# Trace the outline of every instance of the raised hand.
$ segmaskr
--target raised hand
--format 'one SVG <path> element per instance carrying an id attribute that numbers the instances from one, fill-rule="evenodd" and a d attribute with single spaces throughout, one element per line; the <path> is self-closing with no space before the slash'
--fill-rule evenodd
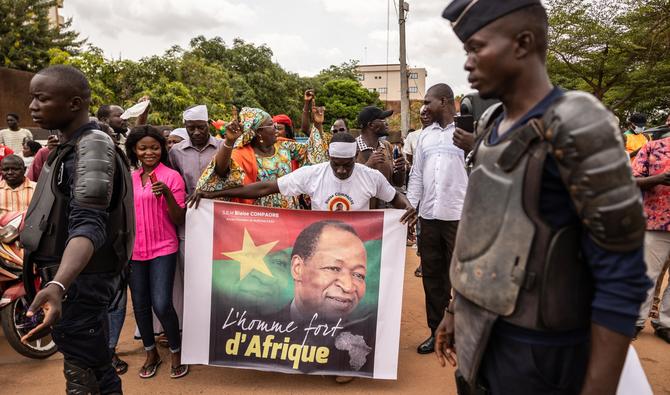
<path id="1" fill-rule="evenodd" d="M 305 91 L 304 96 L 304 101 L 307 102 L 311 102 L 313 101 L 315 97 L 315 93 L 313 89 L 309 89 Z"/>
<path id="2" fill-rule="evenodd" d="M 454 145 L 459 148 L 463 150 L 464 152 L 468 153 L 473 150 L 475 140 L 473 132 L 472 134 L 460 128 L 456 128 L 454 133 L 453 140 Z"/>

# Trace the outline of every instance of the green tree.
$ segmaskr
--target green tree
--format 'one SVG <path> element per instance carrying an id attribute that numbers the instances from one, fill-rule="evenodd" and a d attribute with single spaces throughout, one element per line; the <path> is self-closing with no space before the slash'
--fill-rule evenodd
<path id="1" fill-rule="evenodd" d="M 285 113 L 295 120 L 299 119 L 301 108 L 301 99 L 304 86 L 303 80 L 296 74 L 287 72 L 278 64 L 272 61 L 272 50 L 265 45 L 255 45 L 238 38 L 234 39 L 232 47 L 228 47 L 220 37 L 209 39 L 199 35 L 191 40 L 189 54 L 200 58 L 210 65 L 222 68 L 229 74 L 228 80 L 233 93 L 232 103 L 237 106 L 253 106 L 260 107 L 272 114 Z"/>
<path id="2" fill-rule="evenodd" d="M 345 79 L 357 81 L 357 76 L 356 69 L 358 66 L 358 60 L 349 60 L 348 62 L 344 62 L 339 65 L 332 65 L 327 68 L 322 70 L 314 77 L 306 79 L 306 82 L 312 85 L 310 88 L 318 90 L 322 88 L 328 81 L 334 80 Z"/>
<path id="3" fill-rule="evenodd" d="M 318 105 L 324 105 L 326 108 L 326 114 L 325 124 L 332 124 L 336 118 L 345 118 L 352 128 L 357 126 L 355 122 L 361 108 L 370 105 L 382 106 L 378 92 L 371 92 L 361 86 L 357 81 L 349 79 L 337 79 L 326 82 L 320 92 L 317 93 L 316 100 Z"/>
<path id="4" fill-rule="evenodd" d="M 550 38 L 548 68 L 554 83 L 567 88 L 591 92 L 622 118 L 632 111 L 655 112 L 662 103 L 659 97 L 667 98 L 670 91 L 668 83 L 670 64 L 667 54 L 670 49 L 668 18 L 670 4 L 665 0 L 649 0 L 644 2 L 633 0 L 548 0 L 550 14 Z"/>
<path id="5" fill-rule="evenodd" d="M 183 110 L 193 104 L 207 104 L 211 119 L 226 119 L 231 115 L 231 105 L 260 107 L 272 114 L 286 113 L 298 124 L 303 106 L 302 100 L 304 89 L 317 87 L 317 104 L 327 106 L 327 122 L 331 122 L 337 117 L 344 117 L 353 123 L 361 107 L 372 104 L 381 105 L 377 94 L 369 92 L 358 84 L 355 73 L 356 61 L 351 61 L 322 70 L 316 77 L 304 78 L 294 73 L 288 72 L 272 60 L 272 50 L 264 45 L 258 46 L 236 38 L 229 48 L 220 37 L 209 39 L 199 36 L 192 39 L 187 50 L 174 45 L 162 55 L 151 56 L 138 60 L 107 60 L 100 49 L 92 46 L 75 54 L 56 48 L 49 51 L 51 64 L 70 64 L 82 70 L 88 76 L 93 92 L 93 112 L 102 104 L 118 104 L 128 108 L 144 95 L 151 96 L 152 107 L 149 119 L 150 123 L 180 125 Z"/>
<path id="6" fill-rule="evenodd" d="M 104 57 L 102 51 L 98 48 L 90 46 L 87 51 L 83 51 L 74 56 L 67 52 L 57 48 L 53 48 L 48 51 L 50 58 L 49 65 L 64 64 L 71 65 L 82 71 L 88 78 L 92 93 L 92 109 L 95 110 L 103 104 L 118 103 L 118 97 L 115 92 L 113 81 L 114 80 L 116 71 L 113 63 L 107 61 Z"/>
<path id="7" fill-rule="evenodd" d="M 56 4 L 56 1 L 38 0 L 0 0 L 0 56 L 3 66 L 28 71 L 37 71 L 49 64 L 50 59 L 49 50 L 55 48 L 71 54 L 77 53 L 80 47 L 86 40 L 78 40 L 78 33 L 70 30 L 71 19 L 66 20 L 62 27 L 55 26 L 50 23 L 48 16 L 49 9 Z"/>
<path id="8" fill-rule="evenodd" d="M 157 125 L 171 124 L 172 125 L 181 125 L 182 121 L 181 115 L 186 108 L 196 103 L 188 87 L 181 82 L 168 80 L 166 77 L 162 77 L 157 84 L 142 93 L 150 96 L 152 105 L 151 111 L 149 114 L 149 123 Z"/>

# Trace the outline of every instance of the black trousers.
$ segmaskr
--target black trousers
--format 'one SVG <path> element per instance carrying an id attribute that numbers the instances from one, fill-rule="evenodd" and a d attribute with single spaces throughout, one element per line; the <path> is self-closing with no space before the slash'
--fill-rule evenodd
<path id="1" fill-rule="evenodd" d="M 451 297 L 451 285 L 449 277 L 449 269 L 458 226 L 458 221 L 429 220 L 420 218 L 420 225 L 421 233 L 418 241 L 422 268 L 422 278 L 425 295 L 425 301 L 428 325 L 432 333 L 434 333 L 442 318 Z"/>
<path id="2" fill-rule="evenodd" d="M 560 346 L 549 346 L 523 343 L 507 337 L 494 335 L 490 340 L 484 355 L 479 375 L 481 382 L 488 390 L 487 394 L 498 395 L 513 394 L 517 395 L 534 394 L 570 395 L 579 393 L 583 384 L 589 357 L 589 343 L 585 342 L 576 345 Z"/>
<path id="3" fill-rule="evenodd" d="M 66 294 L 62 307 L 62 317 L 54 326 L 52 335 L 55 343 L 67 362 L 85 369 L 91 369 L 95 374 L 100 390 L 102 394 L 122 392 L 121 380 L 111 364 L 112 355 L 108 347 L 108 335 L 107 330 L 108 310 L 120 282 L 120 275 L 107 273 L 99 274 L 80 274 L 71 285 Z"/>

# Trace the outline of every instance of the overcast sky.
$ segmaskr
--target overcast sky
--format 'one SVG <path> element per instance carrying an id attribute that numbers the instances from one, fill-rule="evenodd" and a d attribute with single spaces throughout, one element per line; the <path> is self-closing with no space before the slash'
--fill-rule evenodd
<path id="1" fill-rule="evenodd" d="M 189 40 L 199 34 L 209 38 L 220 35 L 229 45 L 236 36 L 256 44 L 267 44 L 273 51 L 275 60 L 285 69 L 309 77 L 332 64 L 339 64 L 350 59 L 357 59 L 363 64 L 399 63 L 397 14 L 393 0 L 237 0 L 65 0 L 62 14 L 73 19 L 72 27 L 92 44 L 101 48 L 108 58 L 127 58 L 136 60 L 146 56 L 161 54 L 173 45 L 179 45 L 187 49 Z M 409 0 L 410 8 L 406 28 L 408 64 L 413 67 L 425 67 L 428 73 L 427 87 L 442 81 L 449 84 L 457 94 L 470 92 L 463 66 L 465 56 L 461 44 L 451 30 L 449 23 L 440 16 L 448 0 Z M 387 32 L 387 7 L 390 3 L 389 28 Z"/>

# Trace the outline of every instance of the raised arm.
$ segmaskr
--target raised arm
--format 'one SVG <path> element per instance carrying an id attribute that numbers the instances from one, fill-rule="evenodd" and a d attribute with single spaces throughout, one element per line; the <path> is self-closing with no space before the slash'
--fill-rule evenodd
<path id="1" fill-rule="evenodd" d="M 314 100 L 314 91 L 310 89 L 310 90 L 305 91 L 304 97 L 304 101 L 303 110 L 301 117 L 301 129 L 300 127 L 301 132 L 308 136 L 310 135 L 310 125 L 311 105 Z"/>
<path id="2" fill-rule="evenodd" d="M 243 131 L 242 127 L 238 121 L 234 119 L 234 121 L 226 125 L 224 135 L 223 133 L 224 142 L 220 147 L 215 156 L 215 171 L 219 177 L 224 178 L 228 175 L 233 148 L 236 140 L 241 135 Z"/>
<path id="3" fill-rule="evenodd" d="M 136 126 L 147 125 L 148 115 L 150 111 L 150 104 L 145 110 L 138 118 L 136 122 Z M 139 99 L 138 103 L 141 102 L 150 100 L 150 96 L 146 95 Z"/>
<path id="4" fill-rule="evenodd" d="M 316 106 L 312 106 L 312 120 L 314 124 L 314 126 L 322 135 L 323 133 L 323 124 L 325 117 L 325 107 L 321 106 L 317 107 Z"/>

